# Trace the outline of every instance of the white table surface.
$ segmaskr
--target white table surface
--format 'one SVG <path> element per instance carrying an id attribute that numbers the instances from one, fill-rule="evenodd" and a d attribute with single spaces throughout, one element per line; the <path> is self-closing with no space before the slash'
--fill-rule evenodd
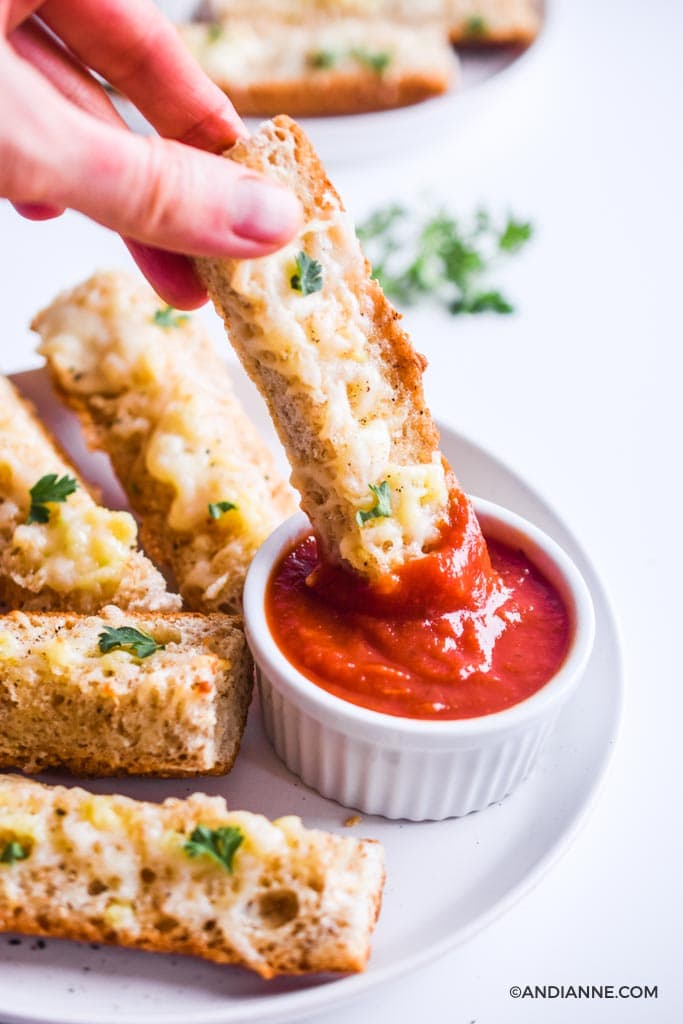
<path id="1" fill-rule="evenodd" d="M 590 819 L 566 855 L 528 896 L 486 930 L 439 961 L 344 1009 L 317 1017 L 317 1024 L 339 1024 L 351 1020 L 413 1024 L 416 1019 L 456 1024 L 679 1022 L 683 1017 L 680 932 L 682 836 L 678 772 L 682 710 L 680 672 L 674 674 L 673 645 L 680 628 L 681 368 L 683 289 L 681 278 L 683 147 L 681 137 L 683 6 L 674 1 L 555 0 L 545 40 L 522 73 L 438 141 L 437 149 L 333 174 L 348 207 L 360 217 L 379 202 L 410 198 L 426 188 L 466 213 L 477 203 L 531 217 L 537 228 L 536 241 L 498 277 L 520 306 L 517 317 L 452 318 L 437 312 L 411 312 L 406 318 L 418 347 L 430 358 L 426 389 L 435 413 L 509 462 L 561 510 L 603 575 L 620 621 L 628 675 L 626 713 L 612 768 Z M 3 312 L 0 369 L 7 372 L 38 364 L 27 322 L 54 293 L 101 267 L 128 264 L 118 239 L 75 215 L 47 224 L 29 224 L 0 203 L 0 294 Z M 512 1000 L 508 989 L 514 985 L 659 985 L 657 1001 Z M 429 871 L 429 851 L 415 873 Z"/>

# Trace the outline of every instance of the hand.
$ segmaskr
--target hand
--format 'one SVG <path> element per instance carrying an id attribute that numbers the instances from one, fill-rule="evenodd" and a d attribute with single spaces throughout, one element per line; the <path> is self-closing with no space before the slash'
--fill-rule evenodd
<path id="1" fill-rule="evenodd" d="M 0 195 L 10 199 L 22 215 L 38 220 L 58 216 L 67 206 L 120 233 L 143 272 L 163 299 L 177 308 L 192 309 L 207 299 L 186 255 L 253 257 L 273 252 L 293 236 L 302 217 L 297 199 L 284 188 L 216 155 L 246 133 L 245 127 L 225 95 L 209 80 L 186 51 L 175 29 L 148 0 L 0 0 Z M 143 138 L 128 131 L 89 68 L 94 69 L 137 106 L 162 137 Z"/>

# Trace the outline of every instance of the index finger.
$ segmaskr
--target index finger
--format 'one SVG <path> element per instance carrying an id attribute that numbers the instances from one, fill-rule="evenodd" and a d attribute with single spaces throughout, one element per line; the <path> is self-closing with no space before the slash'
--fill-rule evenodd
<path id="1" fill-rule="evenodd" d="M 199 148 L 219 152 L 247 133 L 243 122 L 226 96 L 204 73 L 184 45 L 176 29 L 149 0 L 47 0 L 39 10 L 40 16 L 82 62 L 99 72 L 116 88 L 130 99 L 162 135 Z"/>

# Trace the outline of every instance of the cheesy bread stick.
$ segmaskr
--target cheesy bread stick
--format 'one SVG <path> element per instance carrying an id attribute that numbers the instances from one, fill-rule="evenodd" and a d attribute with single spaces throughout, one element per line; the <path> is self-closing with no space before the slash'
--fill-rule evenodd
<path id="1" fill-rule="evenodd" d="M 110 607 L 98 616 L 13 612 L 0 618 L 0 767 L 32 772 L 61 767 L 75 774 L 100 775 L 154 774 L 164 777 L 228 772 L 238 751 L 251 694 L 252 678 L 251 660 L 239 622 L 230 616 L 185 613 L 144 615 Z"/>
<path id="2" fill-rule="evenodd" d="M 354 17 L 370 20 L 380 18 L 411 25 L 423 25 L 431 21 L 440 24 L 453 42 L 459 44 L 530 44 L 540 29 L 541 17 L 539 0 L 208 0 L 206 7 L 212 16 L 219 19 L 227 18 L 274 19 L 297 24 L 312 24 L 315 20 Z"/>
<path id="3" fill-rule="evenodd" d="M 294 116 L 322 116 L 356 113 L 410 105 L 447 91 L 457 75 L 457 58 L 439 27 L 398 24 L 386 21 L 351 18 L 303 25 L 264 20 L 260 22 L 232 18 L 220 24 L 194 23 L 181 27 L 182 38 L 207 73 L 229 96 L 242 115 L 268 116 L 284 110 Z"/>
<path id="4" fill-rule="evenodd" d="M 384 874 L 382 846 L 378 843 L 306 829 L 297 817 L 283 817 L 272 823 L 260 815 L 227 809 L 224 799 L 195 794 L 185 800 L 167 799 L 161 805 L 135 801 L 123 796 L 97 796 L 78 788 L 48 787 L 12 776 L 0 776 L 0 929 L 87 941 L 105 942 L 155 951 L 191 954 L 222 963 L 243 964 L 267 979 L 276 975 L 326 971 L 362 971 L 367 961 L 371 934 L 379 910 Z"/>
<path id="5" fill-rule="evenodd" d="M 106 451 L 140 521 L 143 542 L 154 558 L 171 569 L 189 610 L 238 612 L 245 573 L 255 551 L 279 522 L 294 510 L 297 503 L 276 469 L 271 455 L 246 416 L 233 390 L 229 369 L 219 357 L 199 320 L 166 307 L 146 284 L 122 273 L 100 273 L 60 296 L 34 319 L 33 327 L 42 337 L 41 347 L 59 395 L 79 414 L 89 445 Z"/>
<path id="6" fill-rule="evenodd" d="M 230 340 L 267 401 L 293 470 L 291 478 L 328 559 L 343 562 L 372 580 L 421 555 L 438 538 L 448 510 L 451 479 L 440 453 L 438 433 L 424 401 L 422 378 L 425 360 L 414 351 L 396 313 L 372 278 L 350 220 L 302 129 L 286 116 L 264 124 L 250 139 L 238 142 L 226 155 L 251 168 L 270 175 L 300 196 L 306 220 L 297 239 L 275 254 L 255 260 L 196 259 L 197 269 L 227 327 Z"/>

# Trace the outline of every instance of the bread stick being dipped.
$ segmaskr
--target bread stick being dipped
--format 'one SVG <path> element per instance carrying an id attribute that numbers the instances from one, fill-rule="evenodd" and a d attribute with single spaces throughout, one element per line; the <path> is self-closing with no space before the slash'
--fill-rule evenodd
<path id="1" fill-rule="evenodd" d="M 247 167 L 270 175 L 297 193 L 304 210 L 304 224 L 296 240 L 271 256 L 255 260 L 196 259 L 196 267 L 225 323 L 232 345 L 264 396 L 292 467 L 292 482 L 311 521 L 326 561 L 342 563 L 370 581 L 385 577 L 434 546 L 457 504 L 464 531 L 483 545 L 469 502 L 459 489 L 440 452 L 438 433 L 424 399 L 422 376 L 426 361 L 415 352 L 397 314 L 372 276 L 351 222 L 302 129 L 286 116 L 265 123 L 250 139 L 238 142 L 226 155 Z"/>

